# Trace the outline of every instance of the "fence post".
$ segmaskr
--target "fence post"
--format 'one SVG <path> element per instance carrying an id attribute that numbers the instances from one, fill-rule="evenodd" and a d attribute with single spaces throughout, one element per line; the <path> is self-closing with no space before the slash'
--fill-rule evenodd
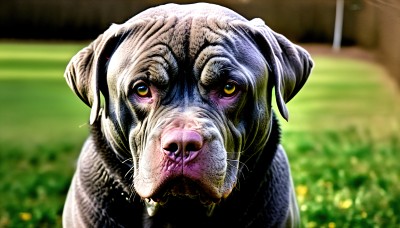
<path id="1" fill-rule="evenodd" d="M 335 23 L 334 32 L 333 47 L 333 51 L 335 52 L 339 52 L 341 47 L 342 32 L 343 24 L 344 6 L 344 0 L 337 0 L 336 3 L 336 8 Z"/>

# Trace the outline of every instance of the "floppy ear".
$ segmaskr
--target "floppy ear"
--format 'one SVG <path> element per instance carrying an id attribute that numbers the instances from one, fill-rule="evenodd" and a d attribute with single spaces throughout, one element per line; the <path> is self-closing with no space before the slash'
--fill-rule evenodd
<path id="1" fill-rule="evenodd" d="M 255 40 L 261 52 L 264 56 L 268 64 L 269 72 L 272 76 L 274 81 L 276 101 L 280 112 L 283 117 L 288 121 L 289 115 L 286 104 L 288 102 L 295 96 L 305 83 L 310 73 L 313 66 L 313 62 L 307 51 L 291 42 L 283 36 L 273 31 L 268 27 L 265 24 L 261 19 L 254 19 L 250 22 L 253 26 L 255 34 Z"/>
<path id="2" fill-rule="evenodd" d="M 123 31 L 119 27 L 118 25 L 112 25 L 106 32 L 101 35 L 89 45 L 76 54 L 70 61 L 66 68 L 64 76 L 69 86 L 81 100 L 91 108 L 90 119 L 90 124 L 93 124 L 97 119 L 100 113 L 100 90 L 106 83 L 106 66 L 109 59 L 122 40 Z"/>

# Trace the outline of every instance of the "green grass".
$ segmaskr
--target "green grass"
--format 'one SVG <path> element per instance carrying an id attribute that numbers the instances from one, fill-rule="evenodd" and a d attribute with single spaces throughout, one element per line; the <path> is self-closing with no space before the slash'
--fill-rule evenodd
<path id="1" fill-rule="evenodd" d="M 350 59 L 341 59 L 323 56 L 315 56 L 316 66 L 309 81 L 297 97 L 288 104 L 291 114 L 289 123 L 282 123 L 284 132 L 283 142 L 289 157 L 302 217 L 302 227 L 400 227 L 400 206 L 397 202 L 400 198 L 400 166 L 398 162 L 400 147 L 399 132 L 399 92 L 389 85 L 389 81 L 383 70 L 377 64 Z"/>
<path id="2" fill-rule="evenodd" d="M 399 132 L 399 94 L 389 87 L 383 70 L 373 63 L 325 56 L 314 56 L 316 66 L 310 79 L 302 91 L 288 105 L 290 113 L 290 123 L 282 123 L 284 134 L 283 142 L 290 160 L 304 227 L 400 227 L 400 222 L 400 184 L 400 166 L 397 161 L 400 149 Z M 88 133 L 87 121 L 89 110 L 70 90 L 63 79 L 63 72 L 68 61 L 84 44 L 0 43 L 0 123 L 0 227 L 60 227 L 62 207 L 80 148 Z"/>
<path id="3" fill-rule="evenodd" d="M 68 60 L 85 44 L 47 44 L 25 43 L 0 43 L 0 102 L 3 106 L 0 111 L 0 227 L 52 227 L 61 226 L 61 217 L 63 203 L 81 146 L 88 132 L 87 121 L 88 109 L 68 88 L 63 77 L 63 73 Z"/>

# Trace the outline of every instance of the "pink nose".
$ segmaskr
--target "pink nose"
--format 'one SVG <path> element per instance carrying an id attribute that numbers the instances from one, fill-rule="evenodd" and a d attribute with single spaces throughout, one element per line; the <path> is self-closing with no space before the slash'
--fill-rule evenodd
<path id="1" fill-rule="evenodd" d="M 198 133 L 196 131 L 180 129 L 173 129 L 164 133 L 161 140 L 163 150 L 166 155 L 171 159 L 175 161 L 181 161 L 182 158 L 186 161 L 193 159 L 203 147 L 203 137 Z"/>

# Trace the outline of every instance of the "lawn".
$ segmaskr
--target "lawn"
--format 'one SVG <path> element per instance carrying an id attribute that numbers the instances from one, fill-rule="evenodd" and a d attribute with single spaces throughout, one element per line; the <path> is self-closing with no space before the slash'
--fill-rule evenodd
<path id="1" fill-rule="evenodd" d="M 306 86 L 288 105 L 290 113 L 290 123 L 281 122 L 284 133 L 283 142 L 289 157 L 302 217 L 303 227 L 400 227 L 400 166 L 397 161 L 400 149 L 399 130 L 399 92 L 392 88 L 389 81 L 382 68 L 371 62 L 325 55 L 315 55 L 316 66 Z M 81 146 L 88 133 L 87 121 L 89 110 L 70 90 L 63 79 L 63 72 L 68 61 L 85 43 L 73 44 L 55 43 L 51 44 L 29 43 L 0 43 L 0 126 L 0 227 L 61 227 L 61 216 L 63 203 Z"/>

